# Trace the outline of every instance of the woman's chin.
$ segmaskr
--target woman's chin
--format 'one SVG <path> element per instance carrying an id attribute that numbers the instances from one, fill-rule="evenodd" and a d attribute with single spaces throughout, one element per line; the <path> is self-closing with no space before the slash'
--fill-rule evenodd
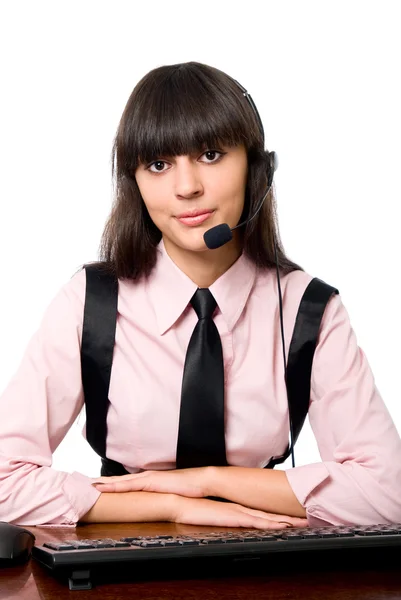
<path id="1" fill-rule="evenodd" d="M 200 252 L 208 250 L 203 235 L 207 229 L 198 227 L 199 228 L 192 228 L 187 231 L 174 236 L 174 238 L 171 238 L 164 236 L 164 242 L 168 244 L 173 244 L 184 250 L 195 252 Z"/>

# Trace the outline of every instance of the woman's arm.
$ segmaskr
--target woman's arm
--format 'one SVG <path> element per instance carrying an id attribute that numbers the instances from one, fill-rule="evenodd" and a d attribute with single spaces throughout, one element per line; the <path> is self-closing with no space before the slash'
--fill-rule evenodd
<path id="1" fill-rule="evenodd" d="M 283 514 L 298 517 L 306 517 L 306 509 L 300 504 L 291 487 L 284 471 L 268 469 L 237 467 L 210 467 L 207 472 L 205 483 L 206 495 L 224 498 L 242 505 L 272 513 Z"/>
<path id="2" fill-rule="evenodd" d="M 177 497 L 173 494 L 165 494 L 142 492 L 127 492 L 122 494 L 102 493 L 92 508 L 78 520 L 81 522 L 93 523 L 114 522 L 152 522 L 171 521 L 175 512 Z"/>
<path id="3" fill-rule="evenodd" d="M 286 471 L 289 482 L 300 503 L 306 507 L 309 524 L 366 524 L 396 522 L 401 521 L 401 440 L 393 421 L 375 385 L 374 377 L 365 354 L 359 347 L 346 310 L 339 295 L 331 299 L 325 312 L 313 363 L 311 382 L 311 402 L 309 410 L 309 420 L 316 439 L 323 462 L 297 467 Z"/>
<path id="4" fill-rule="evenodd" d="M 91 486 L 91 479 L 79 473 L 70 474 L 52 468 L 52 455 L 77 417 L 83 405 L 83 395 L 80 365 L 80 332 L 82 328 L 83 304 L 85 293 L 85 271 L 81 271 L 72 278 L 56 295 L 46 310 L 38 331 L 32 337 L 17 371 L 0 397 L 0 520 L 25 525 L 61 524 L 74 527 L 80 515 L 85 514 L 101 494 Z"/>

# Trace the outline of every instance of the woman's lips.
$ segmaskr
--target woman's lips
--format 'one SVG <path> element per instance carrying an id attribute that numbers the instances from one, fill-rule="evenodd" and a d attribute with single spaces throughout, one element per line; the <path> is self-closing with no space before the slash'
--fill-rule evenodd
<path id="1" fill-rule="evenodd" d="M 200 224 L 207 220 L 213 213 L 214 212 L 206 212 L 199 215 L 190 217 L 185 217 L 177 218 L 178 221 L 187 226 L 195 226 Z"/>

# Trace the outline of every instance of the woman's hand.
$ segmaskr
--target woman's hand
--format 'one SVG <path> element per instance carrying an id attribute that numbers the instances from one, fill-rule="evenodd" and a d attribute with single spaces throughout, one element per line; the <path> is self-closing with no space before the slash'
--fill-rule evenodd
<path id="1" fill-rule="evenodd" d="M 202 498 L 189 498 L 177 496 L 175 500 L 172 518 L 173 522 L 186 524 L 197 525 L 225 527 L 237 527 L 263 529 L 283 529 L 290 526 L 299 527 L 307 527 L 307 519 L 269 513 L 245 507 L 241 505 L 233 503 L 215 501 Z"/>
<path id="2" fill-rule="evenodd" d="M 165 471 L 146 471 L 139 473 L 108 477 L 99 477 L 92 483 L 100 492 L 120 492 L 143 491 L 150 492 L 169 493 L 192 498 L 201 498 L 209 495 L 207 487 L 208 475 L 209 471 L 207 467 Z"/>

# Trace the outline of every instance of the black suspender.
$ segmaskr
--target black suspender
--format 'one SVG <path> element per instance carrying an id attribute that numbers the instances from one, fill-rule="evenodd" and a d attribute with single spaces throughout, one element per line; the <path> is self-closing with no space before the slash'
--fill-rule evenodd
<path id="1" fill-rule="evenodd" d="M 293 425 L 293 443 L 296 443 L 308 412 L 310 399 L 310 385 L 313 359 L 321 322 L 327 304 L 333 293 L 338 295 L 339 291 L 317 278 L 313 278 L 307 287 L 300 302 L 289 350 L 287 364 L 287 376 L 286 380 L 288 403 Z M 289 444 L 284 454 L 280 457 L 271 459 L 266 468 L 273 468 L 287 459 L 291 452 L 291 448 Z"/>
<path id="2" fill-rule="evenodd" d="M 86 434 L 89 444 L 102 459 L 101 476 L 120 475 L 128 473 L 122 465 L 106 457 L 107 417 L 109 402 L 108 397 L 116 329 L 118 290 L 118 281 L 103 270 L 100 264 L 85 265 L 86 273 L 86 291 L 81 348 L 81 369 L 86 411 Z M 308 412 L 310 397 L 310 383 L 313 359 L 322 318 L 327 304 L 331 296 L 339 293 L 337 289 L 317 278 L 313 278 L 307 287 L 302 297 L 297 315 L 287 361 L 287 377 L 286 381 L 289 409 L 292 418 L 294 445 L 297 440 Z M 289 444 L 284 454 L 280 457 L 273 457 L 265 468 L 271 468 L 287 459 L 291 451 Z"/>
<path id="3" fill-rule="evenodd" d="M 120 475 L 128 473 L 121 464 L 106 458 L 107 416 L 109 404 L 108 398 L 115 338 L 117 313 L 118 289 L 118 281 L 110 275 L 104 272 L 99 265 L 86 265 L 86 291 L 81 348 L 81 367 L 86 413 L 86 432 L 87 440 L 95 452 L 102 458 L 102 475 Z M 110 472 L 106 472 L 103 466 L 107 461 Z"/>

